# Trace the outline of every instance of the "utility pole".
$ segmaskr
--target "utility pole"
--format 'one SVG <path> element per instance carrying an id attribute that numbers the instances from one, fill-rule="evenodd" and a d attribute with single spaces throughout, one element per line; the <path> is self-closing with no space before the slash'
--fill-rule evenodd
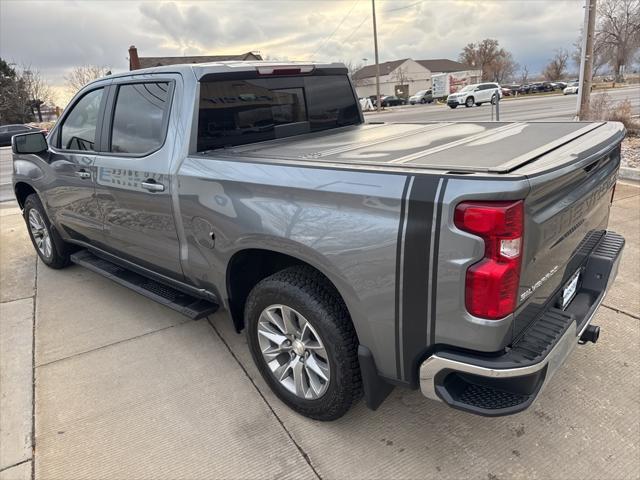
<path id="1" fill-rule="evenodd" d="M 378 51 L 377 30 L 376 21 L 375 4 L 375 0 L 372 0 L 372 10 L 373 24 L 374 46 L 375 54 L 376 76 L 376 108 L 379 113 L 381 110 L 380 87 L 380 79 L 379 58 Z"/>
<path id="2" fill-rule="evenodd" d="M 592 85 L 593 52 L 594 46 L 596 7 L 597 0 L 585 0 L 585 16 L 583 32 L 582 50 L 579 83 L 577 106 L 577 111 L 576 116 L 578 120 L 584 120 L 589 116 L 590 96 Z"/>

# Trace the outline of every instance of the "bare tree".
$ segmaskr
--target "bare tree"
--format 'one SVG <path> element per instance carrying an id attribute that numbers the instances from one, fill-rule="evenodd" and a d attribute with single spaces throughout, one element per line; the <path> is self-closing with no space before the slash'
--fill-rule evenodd
<path id="1" fill-rule="evenodd" d="M 505 51 L 497 57 L 493 65 L 493 76 L 492 80 L 499 83 L 503 83 L 508 80 L 512 79 L 519 66 L 514 60 L 512 54 Z"/>
<path id="2" fill-rule="evenodd" d="M 512 54 L 499 46 L 498 40 L 492 39 L 485 39 L 477 43 L 470 43 L 465 46 L 459 56 L 459 60 L 463 63 L 482 70 L 482 80 L 499 82 L 503 81 L 514 73 L 517 69 L 517 64 L 514 60 Z"/>
<path id="3" fill-rule="evenodd" d="M 39 70 L 28 65 L 22 65 L 17 72 L 18 77 L 22 80 L 27 95 L 29 108 L 34 116 L 37 114 L 38 121 L 42 122 L 42 118 L 41 107 L 46 103 L 50 103 L 52 99 L 51 89 Z"/>
<path id="4" fill-rule="evenodd" d="M 596 29 L 597 41 L 601 42 L 603 46 L 611 55 L 610 63 L 614 70 L 617 81 L 623 81 L 624 69 L 631 60 L 640 47 L 640 0 L 600 0 L 598 7 L 598 21 Z"/>
<path id="5" fill-rule="evenodd" d="M 406 83 L 411 80 L 407 74 L 407 68 L 400 66 L 393 72 L 392 78 L 397 82 L 396 87 L 396 95 L 398 92 L 397 87 L 400 86 L 402 87 L 408 84 Z M 405 97 L 408 95 L 408 91 L 402 91 Z"/>
<path id="6" fill-rule="evenodd" d="M 347 60 L 349 61 L 344 61 L 340 62 L 343 63 L 347 69 L 348 70 L 348 74 L 351 80 L 355 83 L 355 81 L 354 77 L 355 73 L 362 69 L 363 65 L 362 63 L 357 63 L 351 60 Z"/>
<path id="7" fill-rule="evenodd" d="M 75 67 L 64 77 L 66 82 L 67 87 L 71 94 L 75 94 L 79 90 L 85 85 L 90 82 L 106 75 L 109 73 L 108 67 L 95 65 L 87 65 Z"/>
<path id="8" fill-rule="evenodd" d="M 610 59 L 613 55 L 610 49 L 597 34 L 594 39 L 594 47 L 593 56 L 594 54 L 592 69 L 592 76 L 597 76 L 600 70 L 609 63 Z M 581 65 L 582 50 L 583 38 L 581 33 L 573 45 L 574 49 L 571 53 L 571 59 L 578 68 L 579 69 Z"/>
<path id="9" fill-rule="evenodd" d="M 525 64 L 521 69 L 520 76 L 520 83 L 523 85 L 528 83 L 529 77 L 529 72 L 528 68 Z"/>
<path id="10" fill-rule="evenodd" d="M 544 77 L 549 81 L 557 81 L 563 78 L 566 74 L 566 70 L 568 62 L 569 54 L 565 49 L 556 50 L 554 57 L 550 61 L 545 68 L 543 72 Z"/>

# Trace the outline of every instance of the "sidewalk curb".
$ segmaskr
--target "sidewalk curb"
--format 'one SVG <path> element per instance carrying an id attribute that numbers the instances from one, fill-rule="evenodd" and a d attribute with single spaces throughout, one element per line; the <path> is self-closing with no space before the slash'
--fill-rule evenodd
<path id="1" fill-rule="evenodd" d="M 621 179 L 636 181 L 640 181 L 640 169 L 627 167 L 620 167 L 618 177 Z"/>

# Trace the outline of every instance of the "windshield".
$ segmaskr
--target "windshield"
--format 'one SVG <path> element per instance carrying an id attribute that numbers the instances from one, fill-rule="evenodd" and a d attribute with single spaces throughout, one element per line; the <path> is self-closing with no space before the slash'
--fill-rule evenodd
<path id="1" fill-rule="evenodd" d="M 468 85 L 464 87 L 458 92 L 466 92 L 471 91 L 476 87 L 473 85 Z"/>
<path id="2" fill-rule="evenodd" d="M 416 96 L 420 96 L 424 95 L 427 91 L 428 90 L 422 90 L 418 92 L 414 95 Z"/>
<path id="3" fill-rule="evenodd" d="M 579 82 L 573 82 L 569 84 L 569 86 L 574 87 L 575 87 L 579 86 Z"/>

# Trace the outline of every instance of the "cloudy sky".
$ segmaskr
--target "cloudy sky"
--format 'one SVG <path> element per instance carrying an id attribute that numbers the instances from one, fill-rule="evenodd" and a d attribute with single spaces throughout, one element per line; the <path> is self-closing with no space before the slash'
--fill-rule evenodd
<path id="1" fill-rule="evenodd" d="M 270 58 L 300 60 L 339 60 L 360 63 L 366 58 L 369 64 L 374 60 L 370 0 L 288 0 L 152 1 L 56 1 L 0 0 L 0 55 L 4 60 L 37 68 L 54 87 L 59 103 L 65 100 L 64 75 L 73 65 L 94 64 L 107 66 L 115 72 L 128 69 L 128 46 L 136 44 L 140 56 L 170 56 L 239 53 L 255 50 Z M 519 64 L 528 66 L 530 72 L 539 72 L 557 48 L 571 49 L 583 22 L 583 0 L 376 0 L 378 22 L 380 61 L 409 57 L 416 59 L 443 58 L 457 59 L 459 52 L 466 43 L 489 37 L 498 39 L 501 45 L 511 51 Z"/>

